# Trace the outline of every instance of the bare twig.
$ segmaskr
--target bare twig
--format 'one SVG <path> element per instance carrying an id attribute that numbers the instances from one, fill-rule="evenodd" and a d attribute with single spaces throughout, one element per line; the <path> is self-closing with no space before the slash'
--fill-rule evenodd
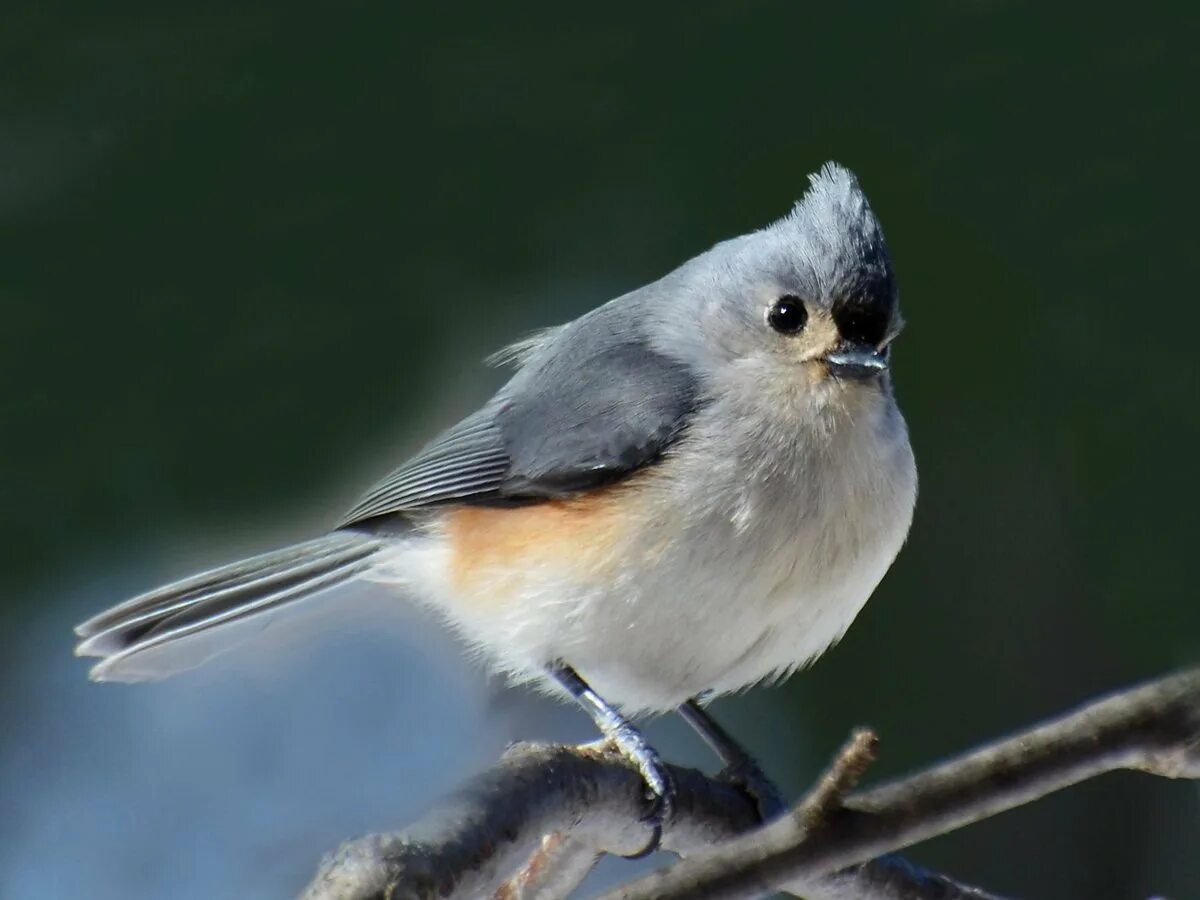
<path id="1" fill-rule="evenodd" d="M 790 886 L 913 844 L 1018 806 L 1083 780 L 1115 769 L 1134 769 L 1171 778 L 1200 778 L 1200 668 L 1110 696 L 1018 735 L 948 761 L 917 774 L 846 798 L 843 809 L 832 814 L 819 829 L 809 830 L 790 816 L 768 825 L 750 837 L 737 838 L 711 852 L 652 875 L 607 896 L 615 900 L 754 897 L 777 886 Z"/>
<path id="2" fill-rule="evenodd" d="M 557 833 L 543 837 L 540 847 L 519 871 L 500 887 L 492 900 L 552 900 L 568 896 L 589 874 L 602 854 L 582 840 L 573 836 Z"/>
<path id="3" fill-rule="evenodd" d="M 861 736 L 839 758 L 799 811 L 739 838 L 757 825 L 756 807 L 742 791 L 692 770 L 672 768 L 679 795 L 676 813 L 664 830 L 664 847 L 689 858 L 609 896 L 626 898 L 749 897 L 780 889 L 815 900 L 986 899 L 987 895 L 883 854 L 973 822 L 1108 770 L 1132 768 L 1170 777 L 1200 777 L 1200 673 L 1198 669 L 1110 697 L 1059 719 L 898 781 L 843 797 L 870 758 Z M 645 840 L 641 780 L 621 759 L 592 748 L 526 747 L 468 784 L 447 806 L 403 834 L 372 837 L 348 844 L 326 862 L 305 895 L 308 900 L 368 900 L 372 898 L 481 897 L 561 897 L 584 877 L 597 853 L 635 853 Z"/>
<path id="4" fill-rule="evenodd" d="M 806 830 L 816 828 L 841 807 L 844 796 L 855 787 L 876 756 L 878 737 L 869 729 L 856 729 L 828 768 L 797 806 L 792 814 L 798 826 Z"/>
<path id="5" fill-rule="evenodd" d="M 307 900 L 399 900 L 403 898 L 476 898 L 493 894 L 503 898 L 564 897 L 586 874 L 591 859 L 604 852 L 619 854 L 639 851 L 645 839 L 643 786 L 640 777 L 621 757 L 600 752 L 594 747 L 523 745 L 491 769 L 474 778 L 434 812 L 402 833 L 370 836 L 347 843 L 327 860 L 303 896 Z M 675 816 L 664 832 L 664 849 L 683 855 L 696 853 L 760 826 L 755 803 L 738 788 L 690 769 L 671 767 L 678 793 Z M 895 859 L 884 859 L 822 880 L 806 896 L 811 900 L 921 900 L 985 900 L 985 896 Z M 569 842 L 547 844 L 543 834 L 559 834 L 570 831 Z M 506 881 L 503 873 L 518 871 Z"/>

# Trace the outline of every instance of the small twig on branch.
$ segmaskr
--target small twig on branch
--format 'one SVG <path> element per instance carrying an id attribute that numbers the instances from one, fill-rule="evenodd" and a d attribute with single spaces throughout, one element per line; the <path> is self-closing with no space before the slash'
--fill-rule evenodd
<path id="1" fill-rule="evenodd" d="M 846 794 L 855 787 L 876 756 L 879 738 L 869 729 L 856 729 L 831 764 L 797 806 L 792 815 L 800 827 L 810 830 L 827 820 L 831 814 L 839 809 Z"/>
<path id="2" fill-rule="evenodd" d="M 1200 672 L 1199 668 L 1100 700 L 1064 717 L 884 786 L 843 796 L 871 758 L 865 736 L 854 740 L 797 810 L 743 838 L 757 823 L 754 805 L 742 791 L 692 770 L 672 768 L 679 794 L 676 814 L 664 830 L 663 847 L 690 858 L 608 896 L 627 898 L 748 898 L 779 889 L 815 900 L 911 900 L 991 897 L 884 854 L 1011 808 L 1103 772 L 1127 767 L 1169 777 L 1200 777 Z M 641 783 L 637 773 L 616 757 L 590 748 L 531 747 L 509 757 L 468 784 L 446 807 L 404 833 L 366 838 L 344 846 L 322 869 L 306 893 L 307 900 L 355 900 L 499 896 L 505 899 L 563 896 L 585 876 L 598 852 L 625 854 L 638 850 L 643 840 Z"/>
<path id="3" fill-rule="evenodd" d="M 552 900 L 568 896 L 589 874 L 602 854 L 585 842 L 573 836 L 558 833 L 544 836 L 540 847 L 518 872 L 505 882 L 494 894 L 493 900 Z"/>

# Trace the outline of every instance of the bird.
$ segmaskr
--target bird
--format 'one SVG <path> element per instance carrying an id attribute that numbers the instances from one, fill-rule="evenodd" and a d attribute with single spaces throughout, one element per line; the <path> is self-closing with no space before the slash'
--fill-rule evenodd
<path id="1" fill-rule="evenodd" d="M 175 652 L 203 634 L 221 641 L 235 623 L 301 606 L 304 599 L 356 579 L 381 583 L 404 600 L 432 609 L 489 665 L 515 682 L 532 684 L 583 706 L 610 746 L 634 764 L 646 783 L 653 848 L 674 800 L 670 773 L 634 723 L 641 716 L 677 710 L 727 763 L 762 773 L 704 708 L 709 699 L 787 677 L 839 641 L 893 563 L 910 530 L 917 493 L 916 464 L 891 378 L 892 344 L 903 328 L 896 278 L 882 228 L 855 175 L 832 161 L 808 177 L 807 189 L 786 215 L 759 230 L 718 243 L 651 283 L 614 299 L 567 323 L 535 332 L 500 354 L 514 374 L 491 398 L 366 492 L 328 534 L 172 583 L 120 604 L 78 625 L 76 654 L 98 658 L 89 674 L 97 681 L 149 681 L 179 669 Z"/>

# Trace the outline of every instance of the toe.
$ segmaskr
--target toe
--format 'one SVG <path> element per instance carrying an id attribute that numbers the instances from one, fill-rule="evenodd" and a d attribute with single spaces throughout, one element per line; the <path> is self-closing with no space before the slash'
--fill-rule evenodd
<path id="1" fill-rule="evenodd" d="M 772 820 L 784 812 L 787 807 L 779 790 L 754 761 L 748 759 L 741 764 L 725 769 L 720 777 L 739 788 L 754 802 L 763 821 Z"/>

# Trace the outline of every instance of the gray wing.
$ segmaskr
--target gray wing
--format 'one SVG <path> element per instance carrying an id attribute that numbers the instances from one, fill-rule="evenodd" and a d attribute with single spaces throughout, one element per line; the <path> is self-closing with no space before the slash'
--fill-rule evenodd
<path id="1" fill-rule="evenodd" d="M 655 460 L 680 435 L 696 406 L 696 382 L 687 367 L 653 350 L 633 327 L 627 309 L 610 304 L 554 332 L 541 347 L 529 353 L 520 371 L 490 402 L 448 431 L 368 492 L 340 524 L 345 525 L 449 503 L 497 503 L 565 496 L 610 482 Z"/>

